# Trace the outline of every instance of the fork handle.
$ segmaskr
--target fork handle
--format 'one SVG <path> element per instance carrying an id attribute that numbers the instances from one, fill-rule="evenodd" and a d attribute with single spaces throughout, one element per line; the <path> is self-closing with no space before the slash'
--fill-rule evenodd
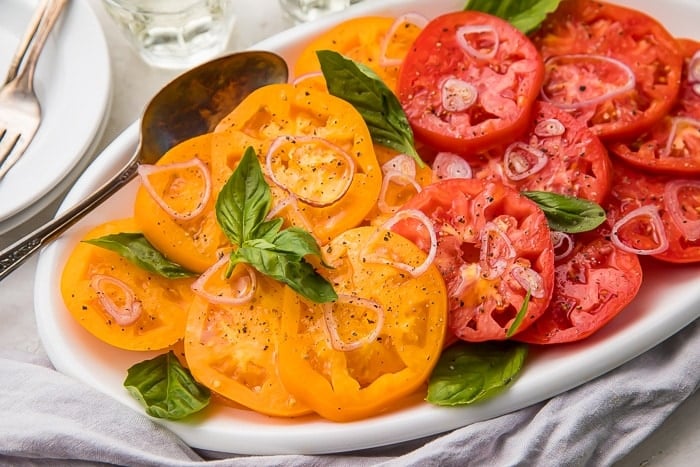
<path id="1" fill-rule="evenodd" d="M 43 17 L 49 5 L 51 0 L 41 0 L 41 1 L 34 11 L 33 15 L 27 28 L 13 56 L 4 82 L 7 83 L 14 79 L 33 39 L 37 31 Z"/>
<path id="2" fill-rule="evenodd" d="M 16 81 L 25 87 L 25 89 L 31 89 L 33 86 L 33 80 L 37 62 L 41 52 L 52 29 L 68 2 L 68 0 L 48 0 L 48 4 L 40 20 L 34 35 L 29 44 L 27 49 L 21 58 L 19 66 L 24 63 L 24 67 L 18 69 L 15 77 L 10 81 Z"/>
<path id="3" fill-rule="evenodd" d="M 28 234 L 0 252 L 0 281 L 6 277 L 43 246 L 59 236 L 78 221 L 129 182 L 136 177 L 139 163 L 135 155 L 122 169 L 121 171 L 82 201 L 59 216 L 50 221 L 42 227 Z"/>

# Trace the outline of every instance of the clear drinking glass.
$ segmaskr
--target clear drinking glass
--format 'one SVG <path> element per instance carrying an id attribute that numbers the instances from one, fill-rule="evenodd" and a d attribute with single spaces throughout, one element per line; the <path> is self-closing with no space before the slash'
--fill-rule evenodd
<path id="1" fill-rule="evenodd" d="M 304 22 L 312 20 L 329 13 L 342 10 L 353 4 L 357 3 L 362 0 L 278 0 L 283 10 L 298 22 Z"/>
<path id="2" fill-rule="evenodd" d="M 161 68 L 182 69 L 191 67 L 214 57 L 225 50 L 234 24 L 234 17 L 230 0 L 103 0 L 106 9 L 133 46 L 147 63 Z"/>

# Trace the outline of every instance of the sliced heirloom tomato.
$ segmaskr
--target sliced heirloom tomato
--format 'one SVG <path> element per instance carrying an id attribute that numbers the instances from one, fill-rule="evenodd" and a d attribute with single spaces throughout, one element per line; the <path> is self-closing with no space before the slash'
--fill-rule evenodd
<path id="1" fill-rule="evenodd" d="M 398 96 L 417 138 L 441 151 L 447 151 L 465 155 L 474 154 L 520 136 L 525 130 L 529 121 L 532 106 L 539 92 L 543 77 L 543 65 L 540 55 L 528 38 L 507 22 L 494 16 L 474 11 L 461 11 L 434 18 L 423 30 L 406 56 L 399 75 Z"/>
<path id="2" fill-rule="evenodd" d="M 142 166 L 139 170 L 142 183 L 137 192 L 134 207 L 134 216 L 145 237 L 161 252 L 170 259 L 196 272 L 203 272 L 217 259 L 216 253 L 218 249 L 228 244 L 227 240 L 217 223 L 214 207 L 216 201 L 210 173 L 212 134 L 205 134 L 187 140 L 175 146 L 165 153 L 155 166 Z"/>
<path id="3" fill-rule="evenodd" d="M 637 255 L 620 249 L 609 240 L 609 228 L 573 235 L 557 232 L 552 233 L 556 249 L 554 290 L 549 306 L 542 316 L 523 332 L 514 337 L 515 340 L 536 344 L 553 344 L 577 341 L 586 338 L 603 327 L 628 305 L 636 295 L 642 283 L 642 268 Z"/>
<path id="4" fill-rule="evenodd" d="M 542 88 L 542 98 L 582 118 L 595 133 L 606 140 L 634 137 L 651 126 L 668 112 L 677 97 L 680 82 L 682 59 L 678 45 L 672 35 L 656 20 L 639 11 L 609 3 L 587 0 L 564 0 L 553 14 L 549 15 L 532 38 L 545 60 L 545 76 Z"/>
<path id="5" fill-rule="evenodd" d="M 475 177 L 498 180 L 520 191 L 546 191 L 590 200 L 601 204 L 609 192 L 612 174 L 612 165 L 606 149 L 597 136 L 581 121 L 576 119 L 565 111 L 545 102 L 538 101 L 533 108 L 533 120 L 525 136 L 507 146 L 504 150 L 498 149 L 480 157 L 474 165 Z"/>
<path id="6" fill-rule="evenodd" d="M 367 126 L 358 111 L 347 102 L 322 91 L 298 88 L 288 84 L 267 85 L 253 92 L 231 113 L 220 122 L 214 134 L 213 159 L 214 185 L 220 188 L 228 179 L 247 148 L 252 147 L 256 151 L 272 191 L 274 216 L 283 217 L 291 224 L 307 229 L 322 245 L 341 232 L 359 224 L 375 204 L 381 187 L 382 175 Z"/>
<path id="7" fill-rule="evenodd" d="M 400 65 L 405 55 L 427 21 L 427 19 L 417 14 L 406 14 L 396 18 L 373 16 L 365 16 L 347 20 L 327 30 L 307 44 L 294 65 L 296 80 L 300 81 L 321 72 L 320 63 L 315 53 L 319 50 L 333 50 L 372 69 L 390 89 L 395 90 Z"/>
<path id="8" fill-rule="evenodd" d="M 100 340 L 119 348 L 130 350 L 156 350 L 165 348 L 182 338 L 185 332 L 186 312 L 193 295 L 190 289 L 193 278 L 169 279 L 145 270 L 112 251 L 91 244 L 80 242 L 72 251 L 64 267 L 61 279 L 61 293 L 67 309 L 80 325 Z M 111 221 L 96 227 L 86 234 L 85 239 L 93 239 L 107 235 L 140 231 L 134 219 L 124 219 Z"/>
<path id="9" fill-rule="evenodd" d="M 310 409 L 289 393 L 283 385 L 278 374 L 277 355 L 279 351 L 280 331 L 284 286 L 242 265 L 237 266 L 229 279 L 224 278 L 225 264 L 220 267 L 213 266 L 212 277 L 202 284 L 203 296 L 196 296 L 189 307 L 185 340 L 185 356 L 192 375 L 201 383 L 227 399 L 264 414 L 289 417 L 310 413 Z"/>
<path id="10" fill-rule="evenodd" d="M 608 218 L 612 224 L 611 237 L 617 246 L 636 254 L 652 256 L 657 259 L 672 263 L 688 263 L 700 261 L 700 179 L 679 179 L 669 176 L 649 174 L 619 163 L 614 165 L 613 178 L 613 187 L 605 208 Z"/>
<path id="11" fill-rule="evenodd" d="M 615 142 L 609 145 L 611 152 L 636 167 L 653 172 L 660 172 L 684 176 L 697 176 L 700 172 L 700 42 L 688 39 L 679 39 L 678 42 L 685 57 L 682 76 L 681 88 L 677 102 L 670 112 L 666 115 L 649 130 L 630 142 Z"/>
<path id="12" fill-rule="evenodd" d="M 514 190 L 500 183 L 474 179 L 449 179 L 429 185 L 402 207 L 402 210 L 421 210 L 432 222 L 437 239 L 437 252 L 435 263 L 446 281 L 450 303 L 450 329 L 458 338 L 468 341 L 504 340 L 525 302 L 526 294 L 530 293 L 527 311 L 516 331 L 523 331 L 544 313 L 552 294 L 554 261 L 553 248 L 545 216 L 536 204 Z M 431 241 L 426 227 L 417 223 L 412 219 L 405 219 L 395 224 L 391 229 L 412 240 L 425 251 L 429 251 Z"/>
<path id="13" fill-rule="evenodd" d="M 373 227 L 360 227 L 344 232 L 324 247 L 323 261 L 334 268 L 320 270 L 333 284 L 340 298 L 335 303 L 321 304 L 311 303 L 289 289 L 285 295 L 282 323 L 283 336 L 279 351 L 278 368 L 285 387 L 298 398 L 322 416 L 333 421 L 349 421 L 376 415 L 395 407 L 408 395 L 424 385 L 439 357 L 445 335 L 447 307 L 445 284 L 438 270 L 433 266 L 422 268 L 427 256 L 407 239 L 384 229 Z"/>

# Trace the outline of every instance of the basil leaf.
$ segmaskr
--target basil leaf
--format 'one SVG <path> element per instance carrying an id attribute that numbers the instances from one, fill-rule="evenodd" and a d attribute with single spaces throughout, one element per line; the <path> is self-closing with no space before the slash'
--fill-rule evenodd
<path id="1" fill-rule="evenodd" d="M 238 166 L 221 191 L 216 203 L 216 213 L 218 222 L 231 241 L 239 247 L 231 254 L 227 275 L 231 274 L 236 263 L 246 262 L 261 273 L 286 284 L 300 294 L 316 302 L 329 302 L 337 299 L 337 295 L 329 282 L 314 270 L 312 266 L 303 259 L 307 254 L 321 256 L 320 248 L 310 233 L 295 227 L 280 230 L 283 224 L 283 219 L 265 220 L 272 204 L 270 189 L 263 176 L 261 166 L 254 151 L 250 146 L 245 152 Z"/>
<path id="2" fill-rule="evenodd" d="M 364 65 L 356 62 L 334 51 L 326 50 L 319 50 L 317 54 L 328 89 L 331 94 L 348 102 L 354 106 L 362 116 L 375 143 L 388 147 L 412 157 L 421 168 L 426 166 L 415 149 L 413 132 L 402 107 L 396 96 L 371 69 Z"/>
<path id="3" fill-rule="evenodd" d="M 233 263 L 242 260 L 248 263 L 262 273 L 287 285 L 301 295 L 317 303 L 325 303 L 337 300 L 337 295 L 332 286 L 327 280 L 317 273 L 309 263 L 302 259 L 295 253 L 287 253 L 280 251 L 245 246 L 238 249 L 232 256 Z"/>
<path id="4" fill-rule="evenodd" d="M 209 404 L 210 398 L 210 390 L 196 382 L 189 371 L 181 365 L 173 351 L 136 364 L 128 369 L 126 378 L 123 384 L 130 394 L 145 407 L 146 413 L 154 417 L 175 420 L 181 419 L 201 410 Z"/>
<path id="5" fill-rule="evenodd" d="M 490 0 L 469 0 L 464 10 L 475 10 L 494 15 L 506 20 L 526 35 L 527 34 L 537 29 L 549 13 L 554 12 L 560 4 L 561 0 L 502 0 L 498 1 Z"/>
<path id="6" fill-rule="evenodd" d="M 531 289 L 528 289 L 521 307 L 513 322 L 509 328 L 506 333 L 507 338 L 511 337 L 517 330 L 525 317 L 526 316 L 531 296 Z"/>
<path id="7" fill-rule="evenodd" d="M 549 227 L 554 230 L 570 233 L 578 233 L 593 230 L 603 223 L 606 218 L 606 214 L 603 208 L 597 204 L 591 201 L 583 199 L 549 192 L 537 191 L 523 191 L 522 194 L 538 204 L 546 216 L 548 221 Z"/>
<path id="8" fill-rule="evenodd" d="M 217 199 L 216 206 L 217 221 L 229 239 L 236 245 L 241 245 L 246 239 L 253 238 L 256 231 L 261 225 L 270 209 L 271 203 L 270 187 L 265 182 L 259 162 L 253 148 L 248 147 L 234 172 L 222 189 Z"/>
<path id="9" fill-rule="evenodd" d="M 485 343 L 458 343 L 446 349 L 442 354 L 430 377 L 426 400 L 433 404 L 443 406 L 452 406 L 465 405 L 490 398 L 504 389 L 520 371 L 524 363 L 528 348 L 525 344 L 517 343 L 510 341 Z"/>
<path id="10" fill-rule="evenodd" d="M 140 233 L 120 233 L 103 236 L 98 238 L 83 240 L 84 243 L 88 243 L 114 252 L 125 258 L 129 261 L 145 270 L 155 273 L 167 278 L 174 279 L 192 277 L 197 275 L 178 264 L 169 260 L 159 251 Z"/>

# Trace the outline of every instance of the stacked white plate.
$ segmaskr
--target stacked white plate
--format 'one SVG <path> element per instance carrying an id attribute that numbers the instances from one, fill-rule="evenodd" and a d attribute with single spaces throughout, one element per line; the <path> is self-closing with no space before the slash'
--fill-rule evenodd
<path id="1" fill-rule="evenodd" d="M 39 130 L 25 154 L 0 182 L 0 237 L 27 222 L 64 194 L 80 174 L 89 161 L 103 131 L 111 101 L 111 73 L 108 49 L 99 21 L 86 0 L 75 0 L 70 3 L 49 37 L 38 62 L 34 84 L 41 105 L 43 117 Z M 38 2 L 34 0 L 3 0 L 0 5 L 0 79 L 4 78 L 13 55 Z"/>

